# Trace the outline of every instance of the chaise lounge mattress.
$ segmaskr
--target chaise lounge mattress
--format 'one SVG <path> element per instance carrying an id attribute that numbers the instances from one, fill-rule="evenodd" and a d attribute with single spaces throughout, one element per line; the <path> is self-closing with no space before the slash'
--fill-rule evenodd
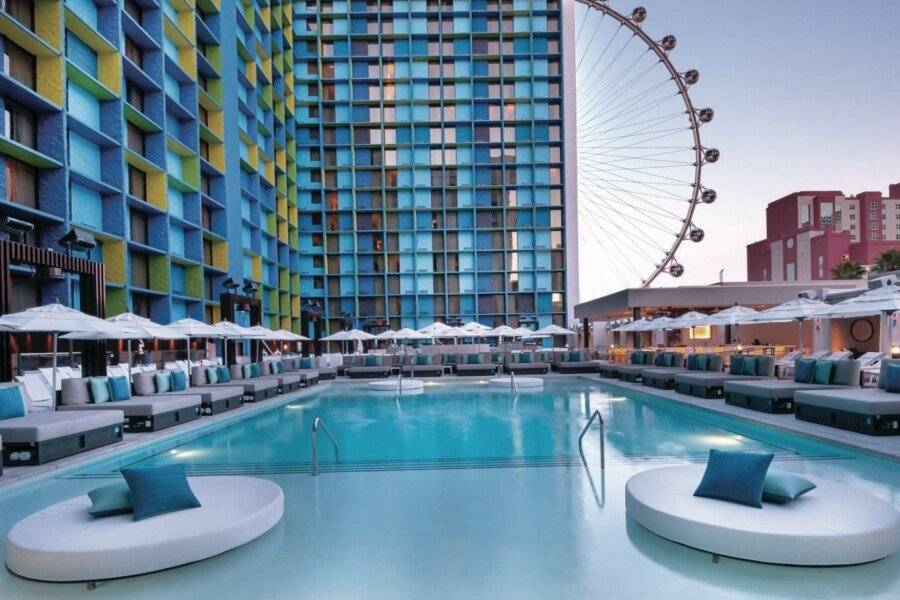
<path id="1" fill-rule="evenodd" d="M 701 386 L 721 386 L 727 381 L 775 380 L 764 376 L 748 375 L 736 375 L 720 372 L 687 371 L 679 373 L 675 376 L 675 382 Z"/>
<path id="2" fill-rule="evenodd" d="M 900 548 L 900 513 L 890 504 L 856 488 L 833 481 L 817 480 L 815 489 L 795 500 L 784 504 L 764 503 L 762 509 L 713 499 L 693 497 L 693 493 L 704 473 L 704 465 L 686 465 L 651 469 L 632 476 L 626 484 L 626 514 L 648 530 L 667 539 L 715 554 L 768 563 L 813 566 L 846 565 L 864 563 L 884 558 Z"/>
<path id="3" fill-rule="evenodd" d="M 125 417 L 159 415 L 187 408 L 200 406 L 203 398 L 198 394 L 187 394 L 181 393 L 177 395 L 160 394 L 151 396 L 135 396 L 128 400 L 117 401 L 94 404 L 60 405 L 57 410 L 62 411 L 100 411 L 119 410 L 124 412 Z"/>
<path id="4" fill-rule="evenodd" d="M 802 391 L 794 395 L 795 402 L 818 407 L 874 416 L 879 415 L 893 415 L 900 414 L 900 394 L 887 392 L 881 389 L 854 389 Z"/>
<path id="5" fill-rule="evenodd" d="M 725 383 L 725 391 L 766 398 L 791 398 L 795 392 L 810 390 L 830 390 L 834 389 L 847 390 L 860 389 L 853 386 L 834 384 L 799 383 L 792 380 L 774 380 L 744 381 L 730 380 Z"/>
<path id="6" fill-rule="evenodd" d="M 220 386 L 191 387 L 185 390 L 165 392 L 161 394 L 167 396 L 171 395 L 196 394 L 201 396 L 205 402 L 210 402 L 242 396 L 244 391 L 242 386 L 233 384 L 224 384 Z"/>
<path id="7" fill-rule="evenodd" d="M 36 443 L 82 433 L 116 425 L 121 426 L 126 418 L 121 410 L 104 410 L 100 411 L 67 412 L 49 411 L 32 412 L 23 417 L 10 418 L 0 421 L 0 437 L 4 443 Z"/>
<path id="8" fill-rule="evenodd" d="M 130 514 L 95 519 L 89 515 L 90 499 L 84 495 L 50 506 L 20 521 L 9 531 L 6 541 L 6 564 L 12 572 L 29 579 L 58 582 L 94 581 L 124 577 L 157 571 L 209 558 L 244 544 L 262 535 L 278 523 L 283 514 L 284 493 L 276 483 L 263 479 L 239 476 L 189 477 L 190 485 L 202 507 L 160 515 L 135 522 Z"/>

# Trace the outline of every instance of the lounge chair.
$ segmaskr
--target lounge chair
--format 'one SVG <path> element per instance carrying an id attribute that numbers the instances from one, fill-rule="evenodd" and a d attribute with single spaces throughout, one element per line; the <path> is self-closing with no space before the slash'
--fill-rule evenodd
<path id="1" fill-rule="evenodd" d="M 601 376 L 605 378 L 620 378 L 620 368 L 627 365 L 636 365 L 653 364 L 656 352 L 652 351 L 643 351 L 637 350 L 629 353 L 628 362 L 622 363 L 623 362 L 600 361 L 598 364 L 598 369 Z"/>
<path id="2" fill-rule="evenodd" d="M 286 360 L 286 363 L 293 363 L 294 369 L 306 372 L 315 372 L 319 381 L 336 379 L 338 372 L 337 368 L 323 365 L 320 361 L 318 357 L 296 357 L 291 359 Z"/>
<path id="3" fill-rule="evenodd" d="M 37 465 L 120 441 L 123 435 L 125 415 L 119 410 L 84 412 L 72 412 L 44 410 L 32 412 L 30 399 L 24 387 L 17 383 L 3 383 L 0 387 L 17 389 L 24 405 L 25 415 L 0 420 L 0 438 L 2 442 L 2 462 L 4 466 L 30 466 Z"/>
<path id="4" fill-rule="evenodd" d="M 507 373 L 524 374 L 545 374 L 549 372 L 551 365 L 547 362 L 542 362 L 538 361 L 534 353 L 528 352 L 521 352 L 508 355 L 505 364 L 505 370 Z"/>
<path id="5" fill-rule="evenodd" d="M 684 355 L 680 353 L 670 352 L 657 352 L 653 353 L 635 353 L 631 360 L 639 360 L 642 362 L 621 365 L 618 370 L 619 378 L 625 381 L 636 383 L 642 382 L 642 372 L 648 369 L 652 369 L 665 368 L 669 369 L 676 368 L 684 362 Z"/>
<path id="6" fill-rule="evenodd" d="M 279 393 L 286 393 L 295 391 L 303 387 L 307 387 L 318 382 L 318 373 L 307 373 L 289 369 L 287 365 L 282 361 L 278 359 L 269 359 L 256 364 L 260 365 L 261 373 L 261 378 L 266 378 L 278 380 L 279 385 Z"/>
<path id="7" fill-rule="evenodd" d="M 409 362 L 401 368 L 404 376 L 419 377 L 439 377 L 443 375 L 444 371 L 440 355 L 419 354 L 414 356 L 409 357 Z"/>
<path id="8" fill-rule="evenodd" d="M 353 366 L 348 367 L 346 371 L 348 376 L 352 379 L 369 378 L 385 378 L 390 377 L 393 361 L 388 357 L 380 355 L 367 355 L 360 356 Z"/>
<path id="9" fill-rule="evenodd" d="M 900 435 L 900 393 L 885 391 L 885 372 L 888 364 L 900 364 L 900 360 L 881 360 L 881 370 L 878 389 L 831 389 L 798 391 L 794 397 L 796 408 L 795 415 L 797 419 L 817 423 L 870 435 Z"/>
<path id="10" fill-rule="evenodd" d="M 724 385 L 726 381 L 738 380 L 742 381 L 773 378 L 775 366 L 775 357 L 764 355 L 753 355 L 753 361 L 748 364 L 748 372 L 743 372 L 743 360 L 748 355 L 732 355 L 728 372 L 722 372 L 722 358 L 710 354 L 710 361 L 706 370 L 690 370 L 674 375 L 674 384 L 676 391 L 702 398 L 721 398 L 724 394 Z"/>
<path id="11" fill-rule="evenodd" d="M 599 372 L 599 362 L 590 359 L 589 351 L 583 350 L 581 351 L 559 352 L 555 353 L 550 363 L 552 371 L 557 371 L 561 373 L 595 373 Z"/>
<path id="12" fill-rule="evenodd" d="M 861 368 L 861 379 L 860 384 L 864 386 L 878 381 L 881 369 L 882 361 L 887 355 L 882 352 L 867 352 L 859 357 Z"/>
<path id="13" fill-rule="evenodd" d="M 201 415 L 202 397 L 198 394 L 179 393 L 174 395 L 158 394 L 147 396 L 133 396 L 128 400 L 112 401 L 98 403 L 94 402 L 89 383 L 91 378 L 70 378 L 63 381 L 59 411 L 120 411 L 124 413 L 125 432 L 148 432 L 160 430 L 196 419 Z"/>
<path id="14" fill-rule="evenodd" d="M 312 359 L 308 357 L 304 358 L 298 357 L 286 358 L 279 359 L 285 371 L 289 373 L 301 376 L 301 382 L 304 388 L 317 384 L 321 377 L 321 373 L 319 369 L 313 368 Z M 336 370 L 331 370 L 331 380 L 336 376 Z"/>
<path id="15" fill-rule="evenodd" d="M 685 364 L 685 354 L 678 352 L 664 352 L 657 355 L 654 361 L 655 365 L 651 367 L 646 367 L 640 371 L 640 378 L 643 385 L 654 387 L 661 389 L 671 389 L 674 385 L 674 376 L 687 371 Z"/>
<path id="16" fill-rule="evenodd" d="M 184 390 L 159 392 L 156 384 L 155 373 L 149 372 L 134 373 L 131 380 L 135 396 L 172 395 L 197 394 L 201 397 L 201 415 L 212 415 L 217 414 L 240 407 L 243 403 L 244 388 L 239 385 L 207 386 L 203 387 L 188 387 Z"/>
<path id="17" fill-rule="evenodd" d="M 219 367 L 198 365 L 193 367 L 191 371 L 191 389 L 203 389 L 207 387 L 230 387 L 239 386 L 243 388 L 244 402 L 253 402 L 263 400 L 277 395 L 277 389 L 278 385 L 276 381 L 246 379 L 242 377 L 236 379 L 232 376 L 229 382 L 219 382 Z M 214 383 L 211 377 L 215 371 L 215 378 Z M 232 372 L 229 368 L 229 377 Z"/>
<path id="18" fill-rule="evenodd" d="M 828 384 L 800 382 L 793 380 L 726 381 L 724 387 L 726 403 L 732 405 L 770 413 L 794 413 L 794 394 L 800 391 L 813 390 L 859 388 L 859 361 L 849 359 L 833 360 L 832 373 Z"/>
<path id="19" fill-rule="evenodd" d="M 462 356 L 462 360 L 456 365 L 456 375 L 461 376 L 487 376 L 495 374 L 500 366 L 500 362 L 494 363 L 490 353 L 475 353 Z"/>
<path id="20" fill-rule="evenodd" d="M 302 379 L 299 375 L 287 374 L 271 374 L 270 367 L 265 366 L 261 363 L 247 363 L 238 365 L 231 365 L 229 368 L 231 381 L 252 381 L 262 383 L 275 383 L 274 395 L 291 392 L 300 388 L 302 384 Z"/>

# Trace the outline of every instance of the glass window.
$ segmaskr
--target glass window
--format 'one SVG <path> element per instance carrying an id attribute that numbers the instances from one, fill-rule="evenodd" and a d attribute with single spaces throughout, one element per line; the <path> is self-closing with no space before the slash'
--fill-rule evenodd
<path id="1" fill-rule="evenodd" d="M 4 70 L 8 75 L 22 84 L 32 89 L 35 89 L 36 83 L 36 62 L 34 56 L 4 36 L 3 40 L 4 46 L 3 50 L 4 54 Z"/>
<path id="2" fill-rule="evenodd" d="M 147 200 L 146 174 L 135 166 L 129 164 L 128 171 L 129 194 L 140 199 Z"/>
<path id="3" fill-rule="evenodd" d="M 129 149 L 142 155 L 145 153 L 145 132 L 131 122 L 127 122 L 127 144 Z"/>
<path id="4" fill-rule="evenodd" d="M 146 255 L 138 253 L 132 253 L 131 258 L 131 282 L 133 286 L 142 288 L 149 289 L 149 261 Z"/>
<path id="5" fill-rule="evenodd" d="M 3 0 L 3 10 L 12 17 L 25 26 L 33 31 L 34 29 L 34 4 L 32 0 Z"/>
<path id="6" fill-rule="evenodd" d="M 125 53 L 126 57 L 139 67 L 143 69 L 143 49 L 128 37 L 125 37 Z"/>
<path id="7" fill-rule="evenodd" d="M 10 156 L 5 156 L 6 165 L 7 197 L 8 201 L 36 208 L 38 204 L 38 176 L 36 168 Z"/>
<path id="8" fill-rule="evenodd" d="M 36 121 L 34 112 L 11 100 L 7 97 L 5 100 L 5 114 L 4 131 L 6 136 L 15 141 L 33 148 L 36 147 Z"/>
<path id="9" fill-rule="evenodd" d="M 148 219 L 146 214 L 137 210 L 132 209 L 130 212 L 130 236 L 133 241 L 143 244 L 149 244 L 149 232 Z"/>

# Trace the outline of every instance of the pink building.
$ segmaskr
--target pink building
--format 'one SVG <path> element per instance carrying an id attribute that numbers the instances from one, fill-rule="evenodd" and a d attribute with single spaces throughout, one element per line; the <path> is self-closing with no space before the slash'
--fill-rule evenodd
<path id="1" fill-rule="evenodd" d="M 766 239 L 747 245 L 747 268 L 749 281 L 811 281 L 831 278 L 831 269 L 844 260 L 856 261 L 867 267 L 871 266 L 881 253 L 889 249 L 900 249 L 900 184 L 889 185 L 888 197 L 884 197 L 880 192 L 865 192 L 846 197 L 841 191 L 802 191 L 793 193 L 769 204 L 767 208 Z"/>

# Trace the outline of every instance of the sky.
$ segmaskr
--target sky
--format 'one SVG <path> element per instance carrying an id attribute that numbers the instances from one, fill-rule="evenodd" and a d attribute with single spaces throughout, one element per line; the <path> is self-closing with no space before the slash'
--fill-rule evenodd
<path id="1" fill-rule="evenodd" d="M 900 183 L 900 0 L 752 0 L 611 0 L 610 5 L 628 14 L 638 3 L 648 9 L 644 29 L 658 39 L 671 32 L 679 41 L 670 58 L 680 71 L 698 68 L 702 80 L 690 89 L 695 105 L 715 108 L 715 119 L 702 130 L 703 145 L 720 149 L 722 159 L 704 169 L 704 184 L 719 192 L 716 204 L 699 207 L 694 221 L 707 232 L 701 244 L 684 243 L 677 256 L 687 271 L 679 280 L 661 274 L 654 286 L 705 284 L 717 281 L 722 268 L 726 280 L 746 280 L 745 244 L 765 238 L 765 205 L 796 190 L 835 189 L 850 194 L 866 191 L 887 191 L 889 183 Z M 589 280 L 590 270 L 583 270 L 581 302 L 596 296 L 599 284 Z"/>

